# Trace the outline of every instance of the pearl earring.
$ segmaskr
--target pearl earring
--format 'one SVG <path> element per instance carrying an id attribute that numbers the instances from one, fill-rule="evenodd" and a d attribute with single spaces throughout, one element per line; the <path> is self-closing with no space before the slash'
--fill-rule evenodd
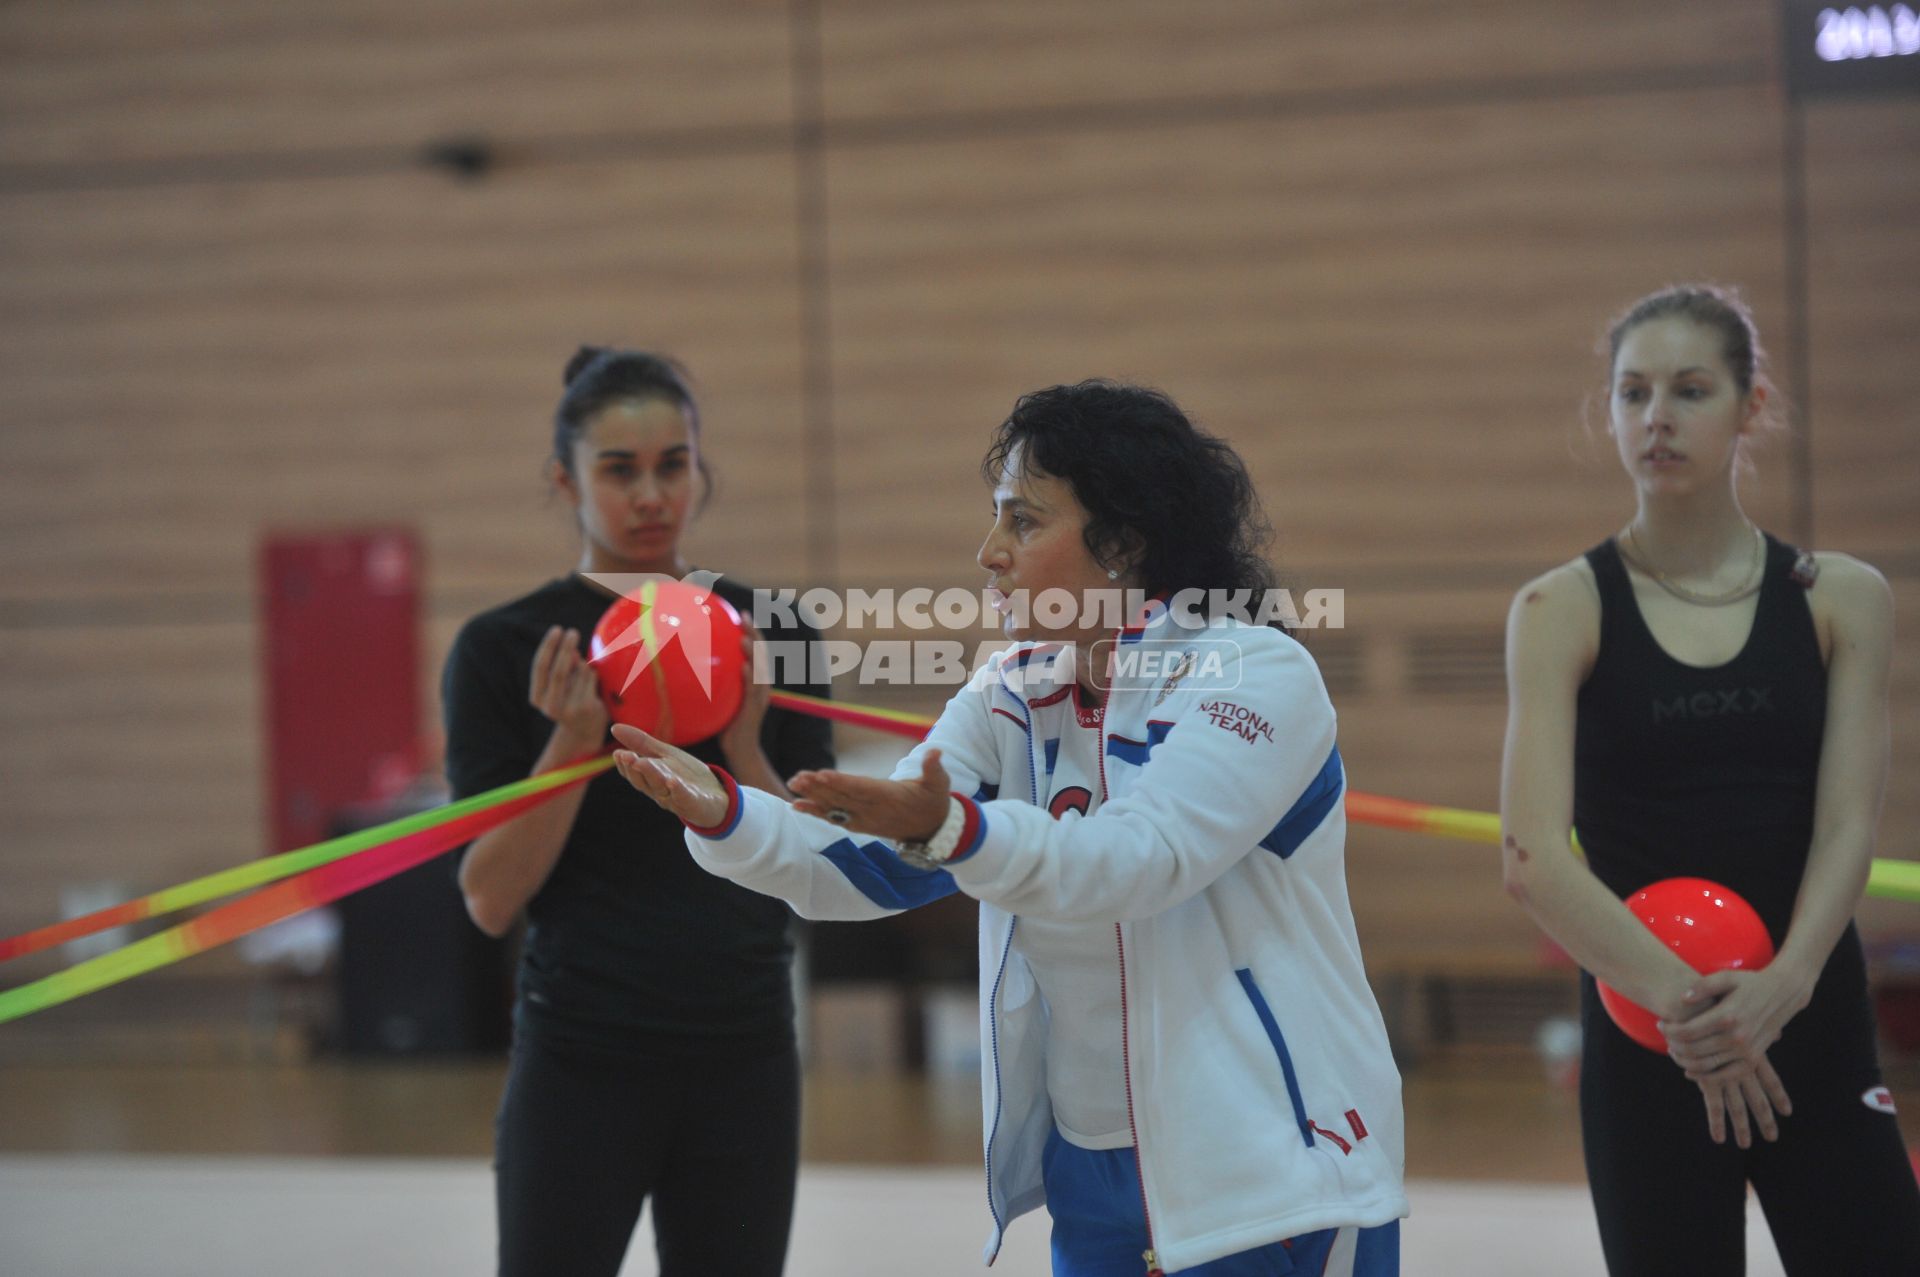
<path id="1" fill-rule="evenodd" d="M 1118 570 L 1110 568 L 1107 572 L 1107 576 L 1109 580 L 1117 580 L 1119 575 Z"/>

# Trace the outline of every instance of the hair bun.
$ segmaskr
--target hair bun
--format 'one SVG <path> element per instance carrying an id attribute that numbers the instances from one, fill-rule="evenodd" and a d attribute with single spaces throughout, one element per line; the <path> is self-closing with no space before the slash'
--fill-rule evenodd
<path id="1" fill-rule="evenodd" d="M 567 362 L 563 370 L 563 386 L 569 385 L 595 360 L 608 353 L 608 348 L 589 345 L 581 345 Z"/>

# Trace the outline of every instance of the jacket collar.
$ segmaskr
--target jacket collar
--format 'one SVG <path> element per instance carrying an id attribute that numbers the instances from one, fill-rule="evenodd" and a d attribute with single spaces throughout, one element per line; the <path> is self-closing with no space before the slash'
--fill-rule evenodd
<path id="1" fill-rule="evenodd" d="M 1067 663 L 1070 644 L 1055 641 L 1027 640 L 1012 648 L 1000 668 L 1001 687 L 1019 703 L 1022 713 L 1030 718 L 1030 706 L 1036 702 L 1047 703 L 1066 690 L 1070 678 Z M 1108 633 L 1112 643 L 1122 648 L 1162 640 L 1173 642 L 1192 637 L 1198 632 L 1178 626 L 1163 596 L 1154 596 L 1131 622 Z M 1149 694 L 1158 695 L 1160 688 L 1136 687 L 1109 691 L 1105 718 L 1111 723 L 1118 713 L 1138 717 L 1142 706 L 1150 705 Z M 1075 653 L 1075 659 L 1086 659 L 1082 654 Z"/>

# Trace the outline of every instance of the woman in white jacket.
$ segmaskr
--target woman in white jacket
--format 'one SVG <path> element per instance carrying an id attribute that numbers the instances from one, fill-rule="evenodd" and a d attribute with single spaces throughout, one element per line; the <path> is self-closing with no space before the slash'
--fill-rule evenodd
<path id="1" fill-rule="evenodd" d="M 1046 1203 L 1056 1275 L 1397 1273 L 1403 1125 L 1397 1072 L 1361 960 L 1344 878 L 1344 780 L 1332 709 L 1312 658 L 1280 628 L 1270 625 L 1266 528 L 1242 460 L 1156 391 L 1088 381 L 1025 395 L 999 430 L 983 469 L 994 488 L 994 524 L 978 556 L 1012 644 L 951 700 L 926 739 L 885 782 L 828 771 L 793 776 L 791 806 L 632 729 L 619 729 L 621 774 L 689 824 L 688 848 L 707 870 L 790 903 L 803 917 L 877 918 L 960 891 L 979 900 L 983 1111 L 993 1259 L 1008 1221 Z M 1142 605 L 1115 628 L 1115 598 Z"/>

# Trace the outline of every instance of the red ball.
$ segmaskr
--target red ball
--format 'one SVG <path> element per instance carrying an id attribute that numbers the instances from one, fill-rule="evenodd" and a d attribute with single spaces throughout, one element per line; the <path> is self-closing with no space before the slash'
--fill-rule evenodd
<path id="1" fill-rule="evenodd" d="M 717 593 L 663 577 L 647 581 L 611 604 L 597 625 L 590 641 L 590 658 L 612 717 L 675 745 L 690 744 L 716 735 L 736 716 L 745 695 L 746 662 L 742 648 L 743 626 L 737 610 Z"/>
<path id="2" fill-rule="evenodd" d="M 1695 970 L 1704 974 L 1722 970 L 1759 970 L 1773 959 L 1774 947 L 1765 925 L 1751 905 L 1727 887 L 1700 878 L 1674 878 L 1657 882 L 1625 899 L 1630 911 Z M 1598 982 L 1599 997 L 1615 1024 L 1635 1042 L 1664 1054 L 1668 1047 L 1654 1014 L 1630 1001 L 1603 982 Z"/>

